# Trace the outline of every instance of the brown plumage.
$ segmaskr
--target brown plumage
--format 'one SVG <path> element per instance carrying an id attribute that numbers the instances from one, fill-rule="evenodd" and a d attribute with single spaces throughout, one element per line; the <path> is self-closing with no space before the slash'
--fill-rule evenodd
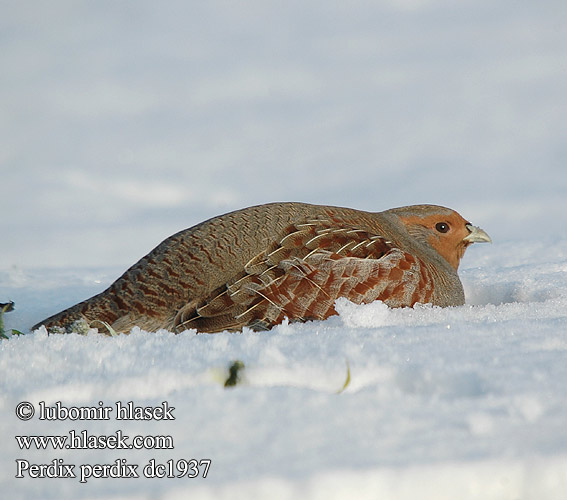
<path id="1" fill-rule="evenodd" d="M 392 307 L 412 306 L 417 303 L 430 303 L 440 306 L 455 306 L 464 304 L 464 292 L 457 273 L 459 263 L 467 247 L 474 242 L 491 241 L 485 232 L 469 223 L 453 210 L 433 205 L 417 205 L 373 213 L 344 208 L 296 203 L 274 203 L 247 208 L 216 217 L 171 236 L 129 269 L 105 291 L 41 322 L 34 329 L 44 324 L 50 331 L 67 332 L 76 320 L 107 322 L 115 331 L 128 332 L 135 325 L 148 330 L 164 328 L 178 332 L 192 328 L 200 332 L 239 330 L 245 326 L 258 330 L 268 329 L 287 318 L 291 321 L 321 320 L 335 314 L 334 304 L 337 297 L 345 297 L 357 304 L 380 300 Z"/>

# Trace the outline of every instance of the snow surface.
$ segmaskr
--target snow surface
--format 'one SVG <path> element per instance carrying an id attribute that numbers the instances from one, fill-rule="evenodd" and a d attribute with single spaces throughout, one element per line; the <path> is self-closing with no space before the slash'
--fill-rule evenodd
<path id="1" fill-rule="evenodd" d="M 461 307 L 443 309 L 430 306 L 393 310 L 378 302 L 360 307 L 345 300 L 337 303 L 340 315 L 323 322 L 281 325 L 269 332 L 220 333 L 216 335 L 139 331 L 113 338 L 97 334 L 49 336 L 43 331 L 2 342 L 1 432 L 6 439 L 0 464 L 3 489 L 9 488 L 12 498 L 231 498 L 560 499 L 567 490 L 567 259 L 564 254 L 566 239 L 554 246 L 523 248 L 524 256 L 510 261 L 504 256 L 518 245 L 471 247 L 461 274 L 470 303 Z M 213 462 L 207 479 L 93 479 L 82 485 L 78 479 L 15 479 L 14 461 L 20 457 L 35 463 L 48 463 L 55 457 L 74 464 L 114 463 L 119 457 L 143 466 L 151 459 L 210 458 Z M 154 407 L 166 401 L 175 408 L 175 422 L 103 421 L 18 421 L 12 412 L 20 401 L 71 406 L 113 406 L 116 401 Z M 13 435 L 65 435 L 72 429 L 110 435 L 120 429 L 127 435 L 172 435 L 175 450 L 19 450 Z M 229 364 L 238 358 L 246 364 L 242 384 L 229 390 L 223 387 Z M 39 271 L 33 279 L 45 279 L 44 297 L 66 288 Z M 77 298 L 89 288 L 68 276 L 67 298 Z M 12 290 L 30 291 L 29 280 L 13 276 Z M 96 278 L 97 273 L 76 271 L 78 276 Z M 351 381 L 342 393 L 349 363 Z"/>
<path id="2" fill-rule="evenodd" d="M 15 499 L 296 499 L 562 499 L 567 497 L 567 193 L 567 38 L 565 1 L 422 0 L 243 2 L 62 1 L 3 1 L 0 18 L 0 235 L 0 302 L 15 301 L 16 310 L 5 315 L 6 327 L 26 331 L 41 319 L 104 289 L 125 269 L 170 234 L 228 210 L 265 202 L 294 200 L 376 210 L 415 203 L 448 205 L 492 235 L 494 245 L 475 245 L 467 251 L 460 272 L 468 299 L 465 307 L 389 310 L 379 303 L 361 306 L 338 302 L 339 315 L 325 322 L 282 325 L 269 332 L 205 335 L 134 331 L 128 336 L 48 336 L 42 331 L 0 342 L 0 435 L 0 490 Z M 121 457 L 142 467 L 151 459 L 212 459 L 207 479 L 156 479 L 15 479 L 17 458 L 45 464 L 57 458 L 73 464 L 111 464 Z M 166 400 L 174 408 L 175 421 L 65 421 L 17 420 L 14 409 L 21 401 L 72 406 L 114 405 L 118 401 L 156 407 Z M 64 435 L 85 429 L 94 434 L 172 435 L 174 450 L 19 450 L 14 435 Z M 229 364 L 238 358 L 246 364 L 241 386 L 223 388 Z M 341 392 L 349 366 L 351 383 Z"/>

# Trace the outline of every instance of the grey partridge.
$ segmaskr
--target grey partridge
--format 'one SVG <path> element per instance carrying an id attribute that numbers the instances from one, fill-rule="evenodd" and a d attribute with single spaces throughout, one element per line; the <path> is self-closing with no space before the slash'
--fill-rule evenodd
<path id="1" fill-rule="evenodd" d="M 412 306 L 417 303 L 429 303 L 444 307 L 464 304 L 464 291 L 456 269 L 470 243 L 491 241 L 486 232 L 468 222 L 453 210 L 435 205 L 415 205 L 374 213 L 345 208 L 297 203 L 273 203 L 243 209 L 213 218 L 169 237 L 129 269 L 106 290 L 39 323 L 34 329 L 44 324 L 51 332 L 66 332 L 79 319 L 91 324 L 104 322 L 119 332 L 128 332 L 136 325 L 147 330 L 167 329 L 178 332 L 191 328 L 201 332 L 237 331 L 246 326 L 256 330 L 267 330 L 287 318 L 291 321 L 322 320 L 336 313 L 334 305 L 337 298 L 344 297 L 355 303 L 368 303 L 378 299 L 391 307 Z"/>

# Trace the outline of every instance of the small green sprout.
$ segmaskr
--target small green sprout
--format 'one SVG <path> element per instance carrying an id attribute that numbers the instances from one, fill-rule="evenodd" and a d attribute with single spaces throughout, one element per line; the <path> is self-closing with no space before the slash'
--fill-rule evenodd
<path id="1" fill-rule="evenodd" d="M 243 362 L 239 360 L 235 360 L 237 361 L 232 362 L 229 368 L 229 376 L 224 383 L 224 387 L 233 387 L 241 382 L 241 372 L 244 370 L 245 366 Z"/>
<path id="2" fill-rule="evenodd" d="M 5 330 L 3 317 L 6 312 L 14 311 L 14 303 L 15 302 L 11 301 L 7 303 L 0 303 L 0 339 L 7 339 L 11 338 L 7 335 L 8 331 Z M 14 329 L 9 330 L 12 336 L 17 335 L 22 335 L 21 331 Z"/>

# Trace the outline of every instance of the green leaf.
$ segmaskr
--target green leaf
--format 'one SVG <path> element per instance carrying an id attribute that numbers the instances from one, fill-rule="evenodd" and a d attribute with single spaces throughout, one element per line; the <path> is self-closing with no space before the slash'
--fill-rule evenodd
<path id="1" fill-rule="evenodd" d="M 7 303 L 1 303 L 0 306 L 0 338 L 3 339 L 9 339 L 4 328 L 4 322 L 3 317 L 5 313 L 13 310 L 14 303 L 11 301 Z"/>

